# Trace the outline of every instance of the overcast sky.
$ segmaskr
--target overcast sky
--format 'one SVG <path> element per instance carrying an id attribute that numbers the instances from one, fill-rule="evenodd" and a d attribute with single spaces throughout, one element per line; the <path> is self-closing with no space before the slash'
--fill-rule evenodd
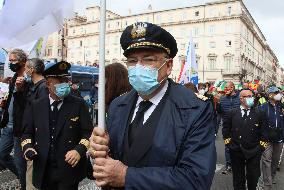
<path id="1" fill-rule="evenodd" d="M 245 4 L 266 38 L 269 45 L 272 49 L 278 58 L 280 63 L 284 68 L 284 0 L 244 0 Z M 130 8 L 133 13 L 141 13 L 147 10 L 148 5 L 151 4 L 154 11 L 160 10 L 203 4 L 207 2 L 217 1 L 215 0 L 142 0 L 107 0 L 107 9 L 112 11 L 121 15 L 127 15 Z M 99 5 L 100 0 L 75 0 L 75 6 L 78 11 L 82 11 L 86 6 L 95 5 Z"/>

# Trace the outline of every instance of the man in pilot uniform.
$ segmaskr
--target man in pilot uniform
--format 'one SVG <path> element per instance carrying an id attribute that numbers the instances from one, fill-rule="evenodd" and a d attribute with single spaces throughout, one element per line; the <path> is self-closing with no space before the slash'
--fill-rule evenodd
<path id="1" fill-rule="evenodd" d="M 78 184 L 86 175 L 86 152 L 89 146 L 89 139 L 92 129 L 92 123 L 88 109 L 83 99 L 70 95 L 70 88 L 67 77 L 70 64 L 66 62 L 60 62 L 47 65 L 44 74 L 50 94 L 49 96 L 34 101 L 29 108 L 30 117 L 24 123 L 24 132 L 22 140 L 22 146 L 25 159 L 34 161 L 33 183 L 36 188 L 50 190 L 72 190 L 78 189 Z"/>
<path id="2" fill-rule="evenodd" d="M 172 73 L 173 59 L 177 53 L 177 44 L 172 35 L 162 28 L 153 24 L 140 22 L 129 26 L 125 29 L 120 39 L 122 48 L 127 59 L 126 63 L 128 70 L 129 80 L 134 90 L 115 99 L 110 106 L 107 118 L 107 133 L 97 126 L 92 132 L 90 153 L 94 159 L 93 175 L 98 186 L 114 189 L 121 188 L 128 190 L 132 189 L 163 190 L 173 189 L 184 190 L 200 189 L 205 190 L 210 188 L 215 171 L 216 159 L 213 113 L 212 104 L 208 101 L 202 100 L 191 91 L 180 85 L 175 83 L 167 77 Z"/>

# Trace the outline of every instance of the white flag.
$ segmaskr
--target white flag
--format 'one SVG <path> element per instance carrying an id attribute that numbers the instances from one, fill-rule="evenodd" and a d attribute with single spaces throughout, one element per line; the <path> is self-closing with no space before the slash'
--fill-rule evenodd
<path id="1" fill-rule="evenodd" d="M 183 85 L 190 82 L 194 83 L 196 85 L 198 82 L 198 67 L 196 63 L 196 59 L 195 48 L 192 37 L 192 35 L 190 35 L 189 43 L 187 49 L 186 61 L 185 62 L 182 67 L 179 77 L 178 82 Z"/>
<path id="2" fill-rule="evenodd" d="M 53 1 L 45 0 L 25 0 L 21 1 L 17 0 L 6 0 L 1 12 L 0 13 L 0 47 L 8 48 L 12 48 L 27 44 L 47 35 L 57 31 L 63 27 L 64 19 L 71 18 L 74 13 L 74 0 L 51 0 Z"/>

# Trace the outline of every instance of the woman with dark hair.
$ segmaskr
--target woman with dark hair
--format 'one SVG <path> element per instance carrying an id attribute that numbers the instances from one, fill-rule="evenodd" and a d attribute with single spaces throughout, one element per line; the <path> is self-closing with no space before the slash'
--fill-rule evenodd
<path id="1" fill-rule="evenodd" d="M 131 90 L 131 86 L 128 80 L 128 72 L 125 66 L 120 63 L 112 63 L 114 64 L 107 65 L 105 69 L 106 80 L 105 89 L 105 98 L 106 110 L 108 110 L 108 108 L 111 102 L 117 97 L 121 95 L 130 91 Z"/>
<path id="2" fill-rule="evenodd" d="M 198 93 L 198 91 L 196 87 L 193 83 L 189 82 L 190 83 L 186 83 L 184 86 L 189 89 L 191 89 L 194 93 Z"/>

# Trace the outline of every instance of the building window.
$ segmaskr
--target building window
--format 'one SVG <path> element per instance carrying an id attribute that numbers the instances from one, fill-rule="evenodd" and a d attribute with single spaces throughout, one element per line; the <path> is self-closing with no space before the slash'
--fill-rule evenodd
<path id="1" fill-rule="evenodd" d="M 128 21 L 125 21 L 125 25 L 126 27 L 128 23 L 126 22 Z"/>
<path id="2" fill-rule="evenodd" d="M 62 56 L 61 53 L 61 49 L 58 49 L 58 55 L 59 57 Z"/>
<path id="3" fill-rule="evenodd" d="M 195 16 L 198 17 L 199 15 L 199 11 L 195 11 Z"/>
<path id="4" fill-rule="evenodd" d="M 109 50 L 106 50 L 106 51 L 107 56 L 110 52 Z"/>
<path id="5" fill-rule="evenodd" d="M 199 28 L 193 28 L 193 36 L 198 36 L 199 34 Z"/>
<path id="6" fill-rule="evenodd" d="M 48 49 L 47 55 L 50 56 L 52 56 L 52 49 Z"/>
<path id="7" fill-rule="evenodd" d="M 211 48 L 215 48 L 216 46 L 216 42 L 209 42 L 209 47 Z"/>
<path id="8" fill-rule="evenodd" d="M 215 32 L 215 27 L 216 26 L 212 25 L 210 26 L 209 27 L 209 35 L 213 35 Z"/>
<path id="9" fill-rule="evenodd" d="M 228 40 L 227 42 L 226 40 L 226 45 L 227 47 L 231 47 L 232 46 L 232 42 Z"/>
<path id="10" fill-rule="evenodd" d="M 225 32 L 228 33 L 232 33 L 232 24 L 226 24 L 225 27 Z"/>
<path id="11" fill-rule="evenodd" d="M 121 26 L 120 25 L 120 22 L 117 22 L 117 27 Z"/>
<path id="12" fill-rule="evenodd" d="M 195 50 L 196 49 L 198 49 L 198 43 L 194 43 Z"/>
<path id="13" fill-rule="evenodd" d="M 88 50 L 86 56 L 89 57 L 91 56 L 91 52 L 92 51 Z"/>
<path id="14" fill-rule="evenodd" d="M 215 10 L 213 9 L 211 9 L 209 13 L 210 17 L 215 17 Z"/>
<path id="15" fill-rule="evenodd" d="M 73 34 L 75 34 L 75 29 L 73 29 Z"/>
<path id="16" fill-rule="evenodd" d="M 182 19 L 183 21 L 187 20 L 187 14 L 188 13 L 184 12 L 182 14 Z"/>
<path id="17" fill-rule="evenodd" d="M 209 56 L 208 59 L 209 65 L 209 69 L 212 70 L 216 70 L 216 56 Z"/>
<path id="18" fill-rule="evenodd" d="M 231 71 L 232 59 L 232 57 L 230 56 L 226 56 L 225 58 L 224 56 L 225 68 L 226 71 Z"/>
<path id="19" fill-rule="evenodd" d="M 84 31 L 82 27 L 80 29 L 81 33 L 82 35 Z"/>
<path id="20" fill-rule="evenodd" d="M 227 7 L 227 12 L 228 16 L 231 16 L 231 13 L 232 7 L 230 6 Z"/>
<path id="21" fill-rule="evenodd" d="M 84 46 L 83 45 L 83 42 L 81 40 L 80 42 L 80 47 Z"/>

